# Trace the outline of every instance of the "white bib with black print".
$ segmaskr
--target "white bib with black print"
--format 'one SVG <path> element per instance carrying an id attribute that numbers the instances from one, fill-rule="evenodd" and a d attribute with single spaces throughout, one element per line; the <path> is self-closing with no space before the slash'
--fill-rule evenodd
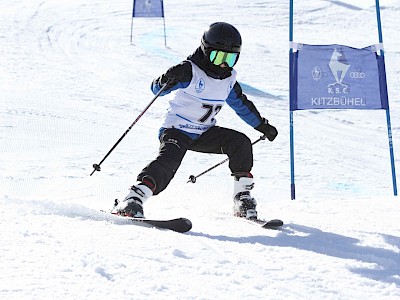
<path id="1" fill-rule="evenodd" d="M 232 75 L 224 79 L 215 79 L 210 77 L 194 63 L 190 62 L 192 66 L 192 78 L 188 87 L 177 90 L 173 99 L 168 102 L 170 106 L 167 113 L 162 127 L 167 128 L 176 128 L 190 133 L 201 134 L 216 124 L 215 116 L 220 111 L 233 87 L 236 81 L 236 71 L 232 69 Z"/>

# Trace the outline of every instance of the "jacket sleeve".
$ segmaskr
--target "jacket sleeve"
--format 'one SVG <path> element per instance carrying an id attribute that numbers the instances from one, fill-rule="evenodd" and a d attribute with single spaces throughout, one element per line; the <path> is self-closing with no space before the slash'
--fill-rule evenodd
<path id="1" fill-rule="evenodd" d="M 240 84 L 236 82 L 227 99 L 226 102 L 236 113 L 241 119 L 254 128 L 258 126 L 262 123 L 262 118 L 259 112 L 253 103 L 249 100 L 248 100 L 246 95 L 242 91 Z"/>
<path id="2" fill-rule="evenodd" d="M 163 91 L 160 95 L 162 96 L 170 93 L 171 92 L 180 88 L 186 88 L 189 84 L 192 78 L 192 67 L 189 61 L 184 61 L 179 64 L 174 66 L 167 70 L 164 74 L 153 80 L 151 85 L 151 89 L 154 94 L 157 94 L 163 85 L 168 81 L 169 81 L 168 85 Z"/>

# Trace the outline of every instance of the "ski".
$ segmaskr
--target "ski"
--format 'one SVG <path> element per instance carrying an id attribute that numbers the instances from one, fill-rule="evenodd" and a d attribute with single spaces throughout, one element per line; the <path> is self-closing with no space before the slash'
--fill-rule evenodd
<path id="1" fill-rule="evenodd" d="M 278 229 L 284 225 L 283 221 L 279 219 L 274 219 L 267 221 L 262 221 L 265 223 L 261 225 L 262 228 L 269 229 Z"/>
<path id="2" fill-rule="evenodd" d="M 102 210 L 100 211 L 104 213 L 113 215 L 120 218 L 128 220 L 136 225 L 140 225 L 162 229 L 171 230 L 176 232 L 183 233 L 190 231 L 192 227 L 192 223 L 189 219 L 185 218 L 178 218 L 172 219 L 160 220 L 141 218 L 135 218 L 124 216 L 118 214 L 113 212 L 109 212 Z"/>
<path id="3" fill-rule="evenodd" d="M 282 220 L 278 219 L 265 220 L 259 219 L 243 219 L 251 223 L 256 224 L 261 226 L 261 228 L 268 229 L 272 229 L 276 230 L 283 226 L 284 224 Z"/>
<path id="4" fill-rule="evenodd" d="M 129 219 L 133 223 L 146 224 L 159 229 L 164 229 L 171 230 L 176 232 L 183 233 L 190 231 L 192 227 L 192 224 L 190 220 L 186 218 L 180 218 L 165 220 L 158 220 L 139 218 L 137 218 L 123 217 Z"/>

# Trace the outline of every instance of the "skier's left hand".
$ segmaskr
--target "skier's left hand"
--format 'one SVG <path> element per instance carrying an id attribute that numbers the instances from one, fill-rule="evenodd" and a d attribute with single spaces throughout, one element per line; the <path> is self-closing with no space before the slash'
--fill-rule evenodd
<path id="1" fill-rule="evenodd" d="M 278 131 L 277 130 L 274 126 L 270 125 L 267 119 L 263 118 L 262 121 L 262 123 L 256 127 L 254 128 L 257 130 L 261 132 L 267 137 L 269 141 L 273 141 L 276 137 L 278 135 Z"/>

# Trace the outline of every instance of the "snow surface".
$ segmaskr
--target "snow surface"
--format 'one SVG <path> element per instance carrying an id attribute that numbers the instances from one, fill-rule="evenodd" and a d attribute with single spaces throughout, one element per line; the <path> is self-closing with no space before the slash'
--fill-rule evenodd
<path id="1" fill-rule="evenodd" d="M 294 113 L 297 200 L 290 200 L 288 83 L 288 39 L 289 1 L 209 1 L 165 0 L 167 43 L 165 48 L 162 19 L 133 19 L 133 45 L 129 44 L 132 1 L 113 0 L 1 0 L 0 5 L 0 242 L 0 299 L 224 299 L 400 299 L 400 198 L 393 195 L 385 111 L 303 111 Z M 110 208 L 114 199 L 124 197 L 139 171 L 156 156 L 158 148 L 157 134 L 169 97 L 159 98 L 102 165 L 102 171 L 90 176 L 92 164 L 100 161 L 153 97 L 149 87 L 152 80 L 193 52 L 199 44 L 203 30 L 213 21 L 228 21 L 242 32 L 243 50 L 236 68 L 246 93 L 259 109 L 279 130 L 279 137 L 272 143 L 265 141 L 254 146 L 255 165 L 253 171 L 256 184 L 253 195 L 257 199 L 259 214 L 266 218 L 282 218 L 287 225 L 280 231 L 268 231 L 231 217 L 232 179 L 226 164 L 199 178 L 196 184 L 186 183 L 189 175 L 196 175 L 222 160 L 226 156 L 188 153 L 178 173 L 167 190 L 147 203 L 144 210 L 148 218 L 189 217 L 193 222 L 193 231 L 183 234 L 135 226 L 98 211 Z M 361 48 L 378 42 L 374 0 L 310 1 L 295 1 L 295 41 L 314 44 L 342 44 Z M 396 163 L 400 168 L 400 40 L 398 35 L 400 4 L 397 0 L 381 0 L 381 12 Z M 258 133 L 240 120 L 228 106 L 218 116 L 219 125 L 242 130 L 254 141 L 259 137 Z"/>

